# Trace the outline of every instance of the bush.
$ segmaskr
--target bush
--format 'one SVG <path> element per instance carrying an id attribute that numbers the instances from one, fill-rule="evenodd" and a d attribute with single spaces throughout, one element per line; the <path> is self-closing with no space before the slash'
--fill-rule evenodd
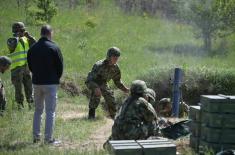
<path id="1" fill-rule="evenodd" d="M 35 2 L 30 4 L 32 5 L 27 6 L 26 13 L 27 15 L 26 20 L 28 24 L 32 24 L 41 25 L 46 23 L 50 23 L 53 16 L 55 16 L 57 13 L 57 6 L 55 4 L 54 0 L 40 0 L 36 1 L 33 1 Z"/>
<path id="2" fill-rule="evenodd" d="M 234 69 L 223 69 L 209 68 L 203 67 L 201 68 L 191 68 L 184 71 L 184 76 L 183 83 L 181 88 L 183 96 L 182 96 L 184 101 L 191 105 L 198 103 L 200 100 L 200 95 L 212 95 L 221 94 L 230 95 L 235 94 L 235 73 Z M 157 96 L 157 100 L 166 97 L 172 97 L 172 88 L 173 76 L 174 70 L 167 68 L 155 68 L 152 69 L 144 75 L 138 78 L 147 82 L 148 87 L 153 88 L 156 92 Z"/>

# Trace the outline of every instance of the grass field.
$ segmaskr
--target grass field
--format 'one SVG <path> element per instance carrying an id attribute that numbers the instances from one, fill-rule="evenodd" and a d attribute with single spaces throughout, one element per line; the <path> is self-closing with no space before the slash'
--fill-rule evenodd
<path id="1" fill-rule="evenodd" d="M 89 9 L 83 5 L 78 7 L 74 10 L 70 10 L 66 7 L 60 7 L 68 4 L 61 0 L 58 14 L 53 19 L 51 24 L 54 29 L 54 41 L 61 47 L 64 58 L 65 68 L 62 80 L 66 82 L 72 81 L 79 87 L 81 91 L 85 89 L 84 80 L 91 67 L 97 60 L 105 58 L 107 49 L 112 46 L 118 46 L 122 51 L 119 63 L 122 73 L 123 82 L 129 86 L 131 81 L 147 73 L 153 68 L 171 68 L 180 67 L 184 68 L 199 67 L 227 69 L 228 68 L 234 68 L 235 53 L 234 36 L 227 37 L 227 44 L 228 56 L 218 56 L 210 57 L 195 52 L 191 54 L 191 50 L 200 49 L 202 42 L 200 39 L 195 39 L 192 27 L 175 21 L 171 21 L 157 17 L 150 17 L 147 15 L 129 15 L 125 14 L 109 0 L 102 0 L 99 6 L 93 9 Z M 81 144 L 86 142 L 91 134 L 101 126 L 106 123 L 105 114 L 100 106 L 98 110 L 98 118 L 94 121 L 89 121 L 86 119 L 88 99 L 83 94 L 73 97 L 67 94 L 64 90 L 60 89 L 59 93 L 55 133 L 55 137 L 61 139 L 65 144 L 60 147 L 51 147 L 43 144 L 33 145 L 31 136 L 33 112 L 26 109 L 22 111 L 17 111 L 14 101 L 14 94 L 10 79 L 9 72 L 1 76 L 6 89 L 8 102 L 7 109 L 4 117 L 0 117 L 0 154 L 79 154 L 105 154 L 105 152 L 98 150 L 93 146 L 87 151 L 82 148 Z M 25 13 L 23 5 L 18 8 L 15 0 L 2 0 L 0 3 L 0 45 L 1 56 L 7 54 L 6 43 L 7 38 L 11 35 L 11 24 L 15 21 L 25 21 Z M 38 39 L 39 35 L 40 27 L 36 26 L 26 25 L 29 32 Z M 175 54 L 182 51 L 183 46 L 184 52 L 179 54 Z M 121 94 L 118 90 L 114 92 Z M 187 150 L 185 154 L 190 154 Z M 219 43 L 213 46 L 218 46 Z"/>

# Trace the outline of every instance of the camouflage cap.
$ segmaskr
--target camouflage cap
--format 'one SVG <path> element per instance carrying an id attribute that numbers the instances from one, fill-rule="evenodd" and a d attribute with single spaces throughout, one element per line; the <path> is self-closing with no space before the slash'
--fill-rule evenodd
<path id="1" fill-rule="evenodd" d="M 19 32 L 20 31 L 25 30 L 25 26 L 23 22 L 15 22 L 14 24 L 13 22 L 12 28 L 12 32 L 15 33 Z"/>
<path id="2" fill-rule="evenodd" d="M 136 80 L 132 82 L 130 90 L 131 94 L 143 94 L 147 93 L 147 87 L 145 82 L 141 80 Z"/>
<path id="3" fill-rule="evenodd" d="M 154 90 L 149 88 L 147 88 L 146 92 L 147 90 L 146 95 L 150 98 L 155 102 L 156 94 Z"/>
<path id="4" fill-rule="evenodd" d="M 6 66 L 10 66 L 12 62 L 10 58 L 6 56 L 0 56 L 0 65 L 4 67 Z"/>
<path id="5" fill-rule="evenodd" d="M 119 57 L 121 53 L 120 54 L 120 49 L 116 47 L 112 47 L 108 49 L 107 53 L 107 57 L 105 58 L 109 59 L 112 55 L 113 56 Z"/>

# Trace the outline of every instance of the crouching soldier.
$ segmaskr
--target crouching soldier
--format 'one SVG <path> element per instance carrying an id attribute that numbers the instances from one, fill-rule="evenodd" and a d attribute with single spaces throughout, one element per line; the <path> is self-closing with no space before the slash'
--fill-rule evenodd
<path id="1" fill-rule="evenodd" d="M 131 94 L 130 95 L 124 102 L 119 111 L 119 112 L 116 116 L 113 127 L 112 128 L 112 134 L 110 138 L 110 139 L 115 140 L 122 140 L 135 139 L 133 140 L 142 139 L 147 139 L 148 137 L 156 135 L 158 133 L 157 122 L 157 116 L 155 111 L 151 104 L 146 100 L 147 87 L 144 81 L 138 80 L 136 80 L 132 82 L 130 90 Z"/>
<path id="2" fill-rule="evenodd" d="M 163 117 L 171 117 L 172 113 L 172 103 L 170 99 L 171 98 L 165 98 L 161 99 L 157 105 L 157 114 Z M 180 117 L 184 117 L 188 115 L 189 110 L 189 106 L 184 102 L 180 102 L 179 109 L 180 107 L 179 116 Z"/>
<path id="3" fill-rule="evenodd" d="M 128 88 L 122 83 L 121 78 L 121 72 L 118 65 L 117 66 L 117 62 L 120 56 L 120 49 L 116 47 L 111 47 L 113 48 L 108 49 L 107 55 L 105 60 L 101 60 L 95 63 L 92 69 L 88 74 L 86 82 L 85 82 L 87 86 L 91 91 L 91 95 L 89 105 L 89 111 L 88 118 L 90 119 L 94 119 L 95 117 L 95 111 L 98 106 L 100 101 L 101 95 L 104 97 L 106 106 L 108 107 L 108 111 L 111 118 L 114 118 L 116 113 L 116 104 L 113 92 L 109 87 L 107 83 L 112 79 L 115 85 L 124 92 L 127 93 L 129 92 L 129 88 Z"/>
<path id="4" fill-rule="evenodd" d="M 2 116 L 5 109 L 6 103 L 5 93 L 3 84 L 2 83 L 0 78 L 0 116 Z M 0 72 L 3 74 L 8 68 L 9 70 L 10 64 L 11 66 L 11 61 L 8 57 L 4 56 L 0 56 Z"/>

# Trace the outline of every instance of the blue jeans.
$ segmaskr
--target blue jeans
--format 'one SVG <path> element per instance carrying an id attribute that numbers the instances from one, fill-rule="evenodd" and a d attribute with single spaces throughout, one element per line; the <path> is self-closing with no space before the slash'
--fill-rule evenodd
<path id="1" fill-rule="evenodd" d="M 44 108 L 44 102 L 45 104 L 45 110 L 46 114 L 45 125 L 45 140 L 48 141 L 52 139 L 53 130 L 55 119 L 55 113 L 57 97 L 57 91 L 58 85 L 33 85 L 34 91 L 34 95 L 35 109 L 33 123 L 33 137 L 38 139 L 39 137 L 40 139 L 40 128 L 42 116 Z"/>

